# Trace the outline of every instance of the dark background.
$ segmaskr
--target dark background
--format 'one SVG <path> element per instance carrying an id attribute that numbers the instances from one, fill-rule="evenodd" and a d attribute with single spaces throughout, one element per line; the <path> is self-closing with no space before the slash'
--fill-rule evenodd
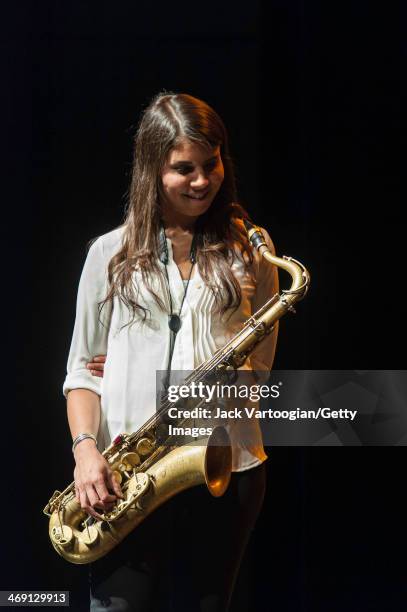
<path id="1" fill-rule="evenodd" d="M 73 464 L 62 387 L 74 319 L 76 292 L 88 240 L 117 226 L 122 220 L 131 162 L 133 128 L 152 95 L 163 89 L 188 92 L 209 102 L 224 119 L 230 134 L 241 199 L 257 222 L 269 230 L 279 254 L 291 255 L 304 263 L 312 274 L 311 290 L 295 315 L 282 320 L 275 368 L 342 369 L 400 369 L 405 367 L 403 302 L 405 229 L 402 220 L 401 161 L 405 143 L 405 12 L 394 3 L 281 0 L 242 2 L 104 2 L 52 2 L 45 0 L 4 6 L 2 23 L 3 215 L 3 415 L 4 473 L 1 589 L 70 589 L 76 611 L 87 597 L 86 572 L 61 560 L 50 547 L 42 509 L 52 492 L 72 481 Z M 269 452 L 267 497 L 238 583 L 235 610 L 350 612 L 405 610 L 406 589 L 403 448 L 274 448 Z"/>

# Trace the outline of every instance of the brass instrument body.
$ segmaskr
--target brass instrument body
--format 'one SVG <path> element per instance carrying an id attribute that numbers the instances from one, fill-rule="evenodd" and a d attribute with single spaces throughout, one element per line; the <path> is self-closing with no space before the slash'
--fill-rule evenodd
<path id="1" fill-rule="evenodd" d="M 73 483 L 61 494 L 49 502 L 44 512 L 50 515 L 49 530 L 50 539 L 56 551 L 67 560 L 76 564 L 83 564 L 93 562 L 106 554 L 119 543 L 154 510 L 170 498 L 188 488 L 205 483 L 214 497 L 222 495 L 228 486 L 232 465 L 232 458 L 228 435 L 223 427 L 218 427 L 214 431 L 207 444 L 203 446 L 194 443 L 175 448 L 160 449 L 160 460 L 148 466 L 143 472 L 135 471 L 126 481 L 122 489 L 125 499 L 122 503 L 127 504 L 126 511 L 110 517 L 106 514 L 106 520 L 97 522 L 90 526 L 91 533 L 83 523 L 87 515 L 76 500 L 72 490 Z M 112 469 L 117 469 L 122 461 L 118 458 L 110 464 Z M 125 443 L 129 436 L 122 434 Z"/>
<path id="2" fill-rule="evenodd" d="M 229 437 L 224 427 L 216 427 L 205 445 L 194 442 L 177 447 L 165 441 L 159 431 L 165 424 L 165 401 L 158 413 L 136 433 L 119 435 L 102 453 L 119 479 L 125 499 L 117 502 L 115 507 L 110 513 L 100 513 L 104 520 L 88 525 L 87 515 L 75 498 L 73 482 L 61 493 L 56 490 L 43 511 L 49 518 L 49 535 L 55 550 L 65 559 L 76 564 L 90 563 L 102 557 L 118 544 L 153 511 L 173 496 L 190 487 L 205 483 L 211 494 L 217 497 L 223 494 L 229 483 L 232 466 L 232 454 Z M 276 322 L 288 311 L 295 312 L 293 305 L 305 296 L 310 282 L 309 273 L 302 264 L 289 257 L 279 258 L 270 252 L 258 227 L 244 221 L 249 240 L 267 261 L 287 271 L 292 277 L 291 288 L 273 296 L 255 313 L 247 320 L 242 329 L 222 348 L 192 373 L 189 383 L 198 378 L 227 377 L 240 367 L 261 340 L 271 332 Z"/>

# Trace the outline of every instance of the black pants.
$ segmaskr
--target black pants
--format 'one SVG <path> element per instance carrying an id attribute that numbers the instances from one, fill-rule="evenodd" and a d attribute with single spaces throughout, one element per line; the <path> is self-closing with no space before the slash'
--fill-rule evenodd
<path id="1" fill-rule="evenodd" d="M 225 612 L 228 608 L 242 557 L 263 502 L 265 487 L 265 465 L 262 465 L 244 472 L 233 473 L 229 487 L 222 498 L 213 498 L 204 486 L 195 487 L 176 496 L 158 509 L 106 556 L 90 565 L 91 612 L 207 612 Z"/>

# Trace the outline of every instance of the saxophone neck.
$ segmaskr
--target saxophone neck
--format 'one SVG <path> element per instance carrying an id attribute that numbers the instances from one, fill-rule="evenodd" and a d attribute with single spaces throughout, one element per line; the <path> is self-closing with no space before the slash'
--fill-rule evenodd
<path id="1" fill-rule="evenodd" d="M 282 258 L 278 257 L 271 252 L 260 228 L 250 222 L 246 219 L 243 220 L 249 241 L 254 249 L 258 251 L 262 257 L 272 264 L 286 271 L 291 276 L 292 280 L 291 287 L 287 290 L 283 290 L 283 294 L 293 296 L 293 301 L 298 301 L 304 297 L 308 289 L 310 282 L 310 275 L 308 271 L 302 263 L 290 257 L 283 256 Z"/>

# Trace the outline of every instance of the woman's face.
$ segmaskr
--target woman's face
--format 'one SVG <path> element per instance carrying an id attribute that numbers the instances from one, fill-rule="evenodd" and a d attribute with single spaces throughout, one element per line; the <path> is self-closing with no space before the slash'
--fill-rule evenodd
<path id="1" fill-rule="evenodd" d="M 173 148 L 169 153 L 161 175 L 164 199 L 161 203 L 164 215 L 184 217 L 198 217 L 207 211 L 219 190 L 224 178 L 224 169 L 219 146 L 211 149 L 184 139 L 181 144 Z"/>

